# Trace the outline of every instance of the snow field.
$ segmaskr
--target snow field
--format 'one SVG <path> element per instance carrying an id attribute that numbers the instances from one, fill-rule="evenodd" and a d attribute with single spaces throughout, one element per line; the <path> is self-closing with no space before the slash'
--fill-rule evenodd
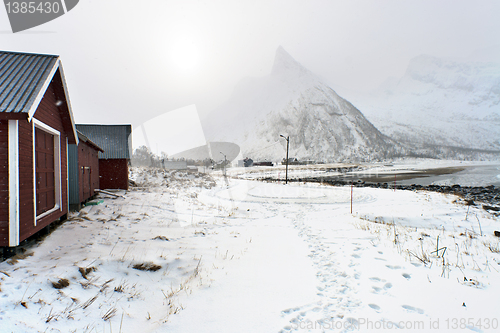
<path id="1" fill-rule="evenodd" d="M 244 251 L 245 239 L 240 242 L 238 234 L 226 228 L 219 235 L 218 226 L 226 224 L 224 217 L 230 214 L 222 208 L 199 206 L 206 213 L 212 211 L 211 220 L 195 222 L 180 220 L 175 209 L 176 203 L 193 202 L 199 188 L 186 188 L 179 199 L 172 194 L 178 192 L 177 188 L 190 184 L 186 181 L 171 180 L 172 189 L 148 185 L 141 189 L 122 193 L 126 198 L 104 199 L 104 204 L 86 207 L 78 213 L 73 215 L 59 228 L 36 247 L 29 250 L 33 255 L 17 262 L 9 260 L 0 264 L 0 289 L 0 319 L 2 332 L 104 332 L 112 330 L 116 332 L 151 332 L 168 322 L 170 316 L 182 310 L 183 305 L 179 297 L 205 285 L 211 285 L 210 272 L 216 266 L 224 269 L 222 263 L 239 258 Z M 132 268 L 141 264 L 162 266 L 158 271 L 145 271 Z M 69 283 L 68 287 L 56 290 L 51 284 L 65 278 Z M 80 268 L 89 270 L 86 278 L 79 272 Z M 223 238 L 223 247 L 217 244 Z M 201 181 L 201 185 L 211 185 Z"/>
<path id="2" fill-rule="evenodd" d="M 491 234 L 500 228 L 497 217 L 476 207 L 464 206 L 458 197 L 433 193 L 354 188 L 353 214 L 350 214 L 350 188 L 303 184 L 277 184 L 228 179 L 214 179 L 205 175 L 132 168 L 131 178 L 138 184 L 121 198 L 104 198 L 104 204 L 83 208 L 37 246 L 28 250 L 32 255 L 14 262 L 10 260 L 0 263 L 0 324 L 4 332 L 319 332 L 379 331 L 492 332 L 498 327 L 499 287 L 500 242 Z M 69 286 L 57 290 L 52 283 L 67 278 Z M 135 265 L 153 269 L 162 266 L 156 271 L 138 270 Z"/>

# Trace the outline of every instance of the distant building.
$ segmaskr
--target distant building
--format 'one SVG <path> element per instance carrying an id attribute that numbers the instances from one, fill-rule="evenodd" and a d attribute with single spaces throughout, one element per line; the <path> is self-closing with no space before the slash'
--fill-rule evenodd
<path id="1" fill-rule="evenodd" d="M 93 142 L 104 150 L 104 152 L 99 152 L 99 189 L 123 189 L 128 190 L 128 170 L 131 154 L 131 125 L 101 125 L 79 124 L 75 127 Z"/>
<path id="2" fill-rule="evenodd" d="M 188 169 L 187 162 L 185 161 L 173 161 L 164 160 L 162 163 L 163 168 L 169 170 L 184 170 Z"/>
<path id="3" fill-rule="evenodd" d="M 74 123 L 65 77 L 59 56 L 8 52 L 0 52 L 0 247 L 15 247 L 32 235 L 59 219 L 64 219 L 68 211 L 68 186 L 67 153 L 68 144 L 78 144 L 78 138 Z"/>
<path id="4" fill-rule="evenodd" d="M 255 162 L 254 161 L 253 166 L 273 166 L 273 163 L 269 161 L 264 161 L 262 162 Z"/>
<path id="5" fill-rule="evenodd" d="M 247 158 L 244 159 L 243 162 L 244 167 L 249 167 L 253 166 L 253 160 L 247 157 Z"/>
<path id="6" fill-rule="evenodd" d="M 292 158 L 292 157 L 288 159 L 288 165 L 297 165 L 301 163 L 296 159 L 298 158 Z M 282 165 L 286 165 L 287 163 L 287 162 L 286 158 L 284 158 L 281 163 Z"/>

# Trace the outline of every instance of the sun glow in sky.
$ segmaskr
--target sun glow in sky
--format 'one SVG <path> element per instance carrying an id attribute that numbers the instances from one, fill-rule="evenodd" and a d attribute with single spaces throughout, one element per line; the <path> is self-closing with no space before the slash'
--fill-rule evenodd
<path id="1" fill-rule="evenodd" d="M 188 38 L 181 38 L 172 44 L 171 49 L 171 60 L 173 65 L 178 71 L 183 72 L 192 72 L 196 70 L 199 62 L 199 52 L 198 48 L 193 40 Z"/>
<path id="2" fill-rule="evenodd" d="M 138 126 L 135 126 L 132 133 L 134 149 L 144 145 L 148 147 L 153 152 L 158 155 L 165 153 L 170 156 L 180 152 L 200 146 L 205 145 L 206 141 L 198 113 L 195 105 L 191 105 L 166 112 Z"/>

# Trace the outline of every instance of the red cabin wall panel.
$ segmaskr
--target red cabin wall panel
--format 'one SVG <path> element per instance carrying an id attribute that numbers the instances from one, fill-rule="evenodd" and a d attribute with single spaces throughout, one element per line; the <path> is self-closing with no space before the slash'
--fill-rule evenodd
<path id="1" fill-rule="evenodd" d="M 128 190 L 128 159 L 99 159 L 99 189 L 121 189 Z"/>
<path id="2" fill-rule="evenodd" d="M 78 148 L 79 177 L 79 191 L 80 199 L 82 202 L 87 200 L 92 197 L 95 193 L 95 189 L 99 189 L 99 166 L 98 151 L 91 146 L 85 143 L 81 143 Z"/>
<path id="3" fill-rule="evenodd" d="M 91 164 L 92 170 L 95 170 L 95 172 L 93 171 L 91 179 L 92 187 L 92 193 L 94 196 L 95 192 L 95 189 L 99 189 L 100 188 L 99 179 L 100 173 L 99 164 L 98 151 L 92 149 L 91 160 Z"/>
<path id="4" fill-rule="evenodd" d="M 86 151 L 84 147 L 86 145 L 81 143 L 78 146 L 78 183 L 79 197 L 79 201 L 82 202 L 86 201 L 89 198 L 85 198 L 84 192 L 83 185 L 84 182 L 82 178 L 82 174 L 84 173 L 83 169 L 85 168 L 86 164 Z"/>
<path id="5" fill-rule="evenodd" d="M 20 241 L 24 240 L 67 213 L 68 209 L 67 154 L 66 143 L 68 136 L 73 137 L 72 127 L 62 123 L 63 118 L 67 120 L 67 108 L 61 82 L 59 75 L 55 75 L 54 79 L 46 91 L 33 117 L 60 132 L 61 164 L 61 192 L 62 200 L 60 209 L 35 222 L 34 200 L 33 140 L 33 124 L 24 119 L 14 118 L 19 120 L 19 195 Z M 11 115 L 5 119 L 0 120 L 0 246 L 8 246 L 9 208 L 9 182 L 8 149 L 8 119 Z M 72 132 L 67 134 L 68 130 Z"/>
<path id="6" fill-rule="evenodd" d="M 67 213 L 67 203 L 68 192 L 67 185 L 67 159 L 66 138 L 67 138 L 61 118 L 60 110 L 56 104 L 59 100 L 54 91 L 53 85 L 51 82 L 35 113 L 34 118 L 60 132 L 61 164 L 61 173 L 62 209 L 56 211 L 40 219 L 35 224 L 34 201 L 33 150 L 33 126 L 31 122 L 23 121 L 19 121 L 20 186 L 20 242 L 29 237 Z"/>

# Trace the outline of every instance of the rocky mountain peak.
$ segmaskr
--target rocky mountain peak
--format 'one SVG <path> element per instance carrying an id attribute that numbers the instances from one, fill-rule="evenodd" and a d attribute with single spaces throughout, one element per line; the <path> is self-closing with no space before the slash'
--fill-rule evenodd
<path id="1" fill-rule="evenodd" d="M 290 135 L 290 156 L 303 160 L 328 161 L 367 160 L 383 158 L 395 152 L 394 142 L 381 134 L 371 123 L 367 121 L 358 109 L 335 93 L 330 87 L 286 52 L 283 47 L 278 47 L 272 71 L 268 76 L 247 80 L 236 89 L 228 101 L 212 112 L 204 124 L 204 130 L 210 141 L 218 141 L 233 142 L 241 147 L 242 157 L 249 157 L 255 160 L 281 161 L 285 153 L 286 145 L 279 135 Z"/>
<path id="2" fill-rule="evenodd" d="M 308 78 L 309 80 L 318 81 L 317 77 L 310 71 L 297 61 L 281 46 L 279 46 L 276 51 L 274 62 L 271 73 L 271 76 L 276 78 L 281 78 L 285 80 L 296 79 L 301 79 Z"/>

